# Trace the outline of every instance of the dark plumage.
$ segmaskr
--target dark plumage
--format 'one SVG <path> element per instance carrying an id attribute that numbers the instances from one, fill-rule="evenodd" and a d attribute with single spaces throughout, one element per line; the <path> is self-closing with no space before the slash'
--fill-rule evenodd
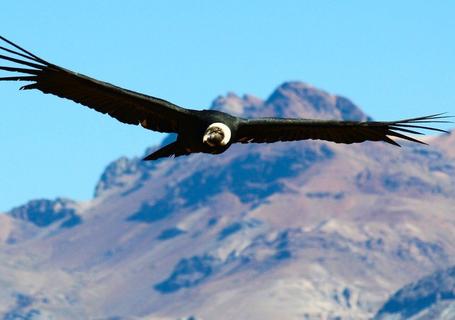
<path id="1" fill-rule="evenodd" d="M 366 141 L 382 141 L 399 146 L 392 138 L 395 137 L 419 143 L 424 143 L 406 134 L 422 134 L 417 129 L 424 129 L 443 132 L 447 131 L 428 126 L 427 123 L 445 122 L 446 116 L 439 114 L 405 120 L 386 122 L 367 122 L 303 119 L 264 118 L 246 119 L 215 110 L 193 110 L 180 107 L 165 100 L 118 87 L 63 68 L 38 57 L 1 36 L 0 39 L 12 47 L 0 46 L 0 50 L 9 55 L 0 54 L 0 60 L 12 62 L 15 66 L 0 66 L 0 70 L 20 74 L 15 76 L 1 77 L 0 81 L 26 81 L 31 82 L 20 89 L 35 89 L 77 102 L 95 110 L 109 115 L 124 123 L 138 125 L 151 130 L 162 132 L 177 133 L 177 141 L 167 145 L 146 157 L 145 160 L 154 160 L 162 157 L 186 155 L 199 152 L 216 154 L 224 152 L 232 143 L 265 143 L 311 139 L 318 139 L 341 143 L 356 143 Z"/>

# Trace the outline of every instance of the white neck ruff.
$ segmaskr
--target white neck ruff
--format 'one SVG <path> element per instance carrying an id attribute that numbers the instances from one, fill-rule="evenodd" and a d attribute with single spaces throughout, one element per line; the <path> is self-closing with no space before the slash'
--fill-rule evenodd
<path id="1" fill-rule="evenodd" d="M 218 128 L 223 132 L 224 137 L 222 141 L 219 143 L 223 146 L 227 145 L 229 142 L 231 138 L 231 132 L 230 128 L 226 125 L 222 123 L 220 123 L 216 122 L 218 123 L 213 123 L 206 129 L 208 130 L 211 128 L 217 127 Z"/>

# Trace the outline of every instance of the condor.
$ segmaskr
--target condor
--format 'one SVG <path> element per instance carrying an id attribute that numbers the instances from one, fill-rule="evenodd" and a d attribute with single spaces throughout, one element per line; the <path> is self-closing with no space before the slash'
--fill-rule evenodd
<path id="1" fill-rule="evenodd" d="M 445 130 L 429 127 L 427 123 L 448 122 L 443 119 L 448 117 L 440 114 L 389 122 L 367 122 L 286 118 L 268 118 L 246 119 L 215 110 L 195 110 L 183 108 L 165 100 L 118 87 L 63 68 L 40 58 L 1 36 L 1 40 L 10 47 L 0 46 L 4 54 L 0 54 L 0 60 L 9 61 L 11 66 L 0 66 L 0 70 L 18 73 L 20 75 L 0 77 L 0 81 L 26 81 L 31 83 L 21 87 L 21 89 L 37 89 L 45 93 L 68 99 L 108 115 L 124 123 L 140 125 L 146 129 L 162 132 L 177 133 L 176 141 L 167 145 L 147 156 L 144 160 L 155 160 L 163 157 L 187 155 L 194 153 L 204 153 L 219 154 L 224 152 L 234 143 L 266 143 L 312 139 L 318 139 L 347 144 L 368 141 L 383 141 L 398 146 L 400 145 L 391 138 L 399 138 L 419 143 L 424 143 L 407 134 L 422 134 L 416 130 L 423 129 L 445 132 Z"/>

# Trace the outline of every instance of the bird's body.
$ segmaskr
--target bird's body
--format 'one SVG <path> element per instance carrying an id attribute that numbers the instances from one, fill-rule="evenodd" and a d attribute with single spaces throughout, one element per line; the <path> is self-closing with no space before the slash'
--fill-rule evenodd
<path id="1" fill-rule="evenodd" d="M 146 157 L 145 160 L 155 160 L 161 157 L 187 155 L 193 153 L 203 153 L 218 154 L 222 153 L 228 149 L 232 143 L 241 119 L 220 111 L 214 110 L 191 110 L 191 121 L 183 125 L 181 131 L 178 133 L 176 141 L 165 147 Z M 209 141 L 204 142 L 204 137 L 209 127 L 215 125 L 214 128 L 220 128 L 221 123 L 223 127 L 221 139 L 215 140 L 215 143 L 208 143 Z M 223 142 L 223 140 L 228 130 L 230 137 L 227 141 Z M 227 127 L 227 131 L 223 126 Z"/>
<path id="2" fill-rule="evenodd" d="M 6 52 L 14 56 L 0 54 L 0 60 L 12 62 L 14 66 L 0 66 L 0 70 L 21 74 L 17 76 L 0 77 L 0 81 L 25 81 L 33 82 L 20 88 L 23 89 L 37 89 L 43 92 L 69 99 L 110 116 L 124 123 L 140 125 L 146 129 L 162 132 L 177 133 L 177 139 L 146 157 L 145 160 L 155 160 L 163 157 L 187 155 L 193 153 L 221 154 L 235 143 L 265 143 L 311 139 L 318 139 L 341 143 L 356 143 L 366 141 L 382 141 L 399 146 L 391 137 L 396 137 L 422 144 L 422 142 L 406 134 L 421 134 L 415 130 L 424 129 L 443 132 L 447 131 L 427 126 L 431 122 L 447 122 L 441 114 L 389 122 L 321 120 L 313 119 L 266 118 L 246 119 L 215 110 L 194 110 L 180 107 L 165 100 L 118 87 L 63 68 L 48 62 L 0 36 L 1 40 L 14 48 L 0 47 L 0 51 Z"/>

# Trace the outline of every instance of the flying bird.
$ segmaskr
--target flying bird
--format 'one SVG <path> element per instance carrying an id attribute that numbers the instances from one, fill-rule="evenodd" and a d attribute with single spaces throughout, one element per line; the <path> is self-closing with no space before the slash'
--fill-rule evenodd
<path id="1" fill-rule="evenodd" d="M 0 35 L 0 39 L 9 47 L 0 46 L 0 61 L 9 61 L 8 66 L 0 66 L 0 70 L 19 74 L 14 76 L 0 77 L 0 81 L 21 81 L 32 82 L 19 88 L 24 90 L 37 89 L 47 94 L 52 94 L 62 98 L 66 98 L 112 117 L 123 123 L 137 125 L 150 130 L 177 134 L 178 139 L 145 157 L 144 160 L 155 160 L 163 157 L 188 155 L 192 153 L 202 153 L 219 154 L 225 152 L 233 143 L 269 143 L 281 141 L 292 141 L 310 139 L 317 139 L 347 144 L 368 141 L 382 141 L 398 146 L 400 145 L 392 138 L 399 138 L 419 143 L 425 143 L 408 135 L 411 134 L 421 134 L 418 129 L 424 129 L 442 132 L 448 131 L 428 126 L 428 123 L 448 122 L 443 114 L 437 114 L 415 118 L 389 122 L 324 120 L 295 118 L 264 118 L 246 119 L 216 110 L 194 110 L 181 107 L 162 99 L 129 90 L 71 71 L 42 59 Z"/>

